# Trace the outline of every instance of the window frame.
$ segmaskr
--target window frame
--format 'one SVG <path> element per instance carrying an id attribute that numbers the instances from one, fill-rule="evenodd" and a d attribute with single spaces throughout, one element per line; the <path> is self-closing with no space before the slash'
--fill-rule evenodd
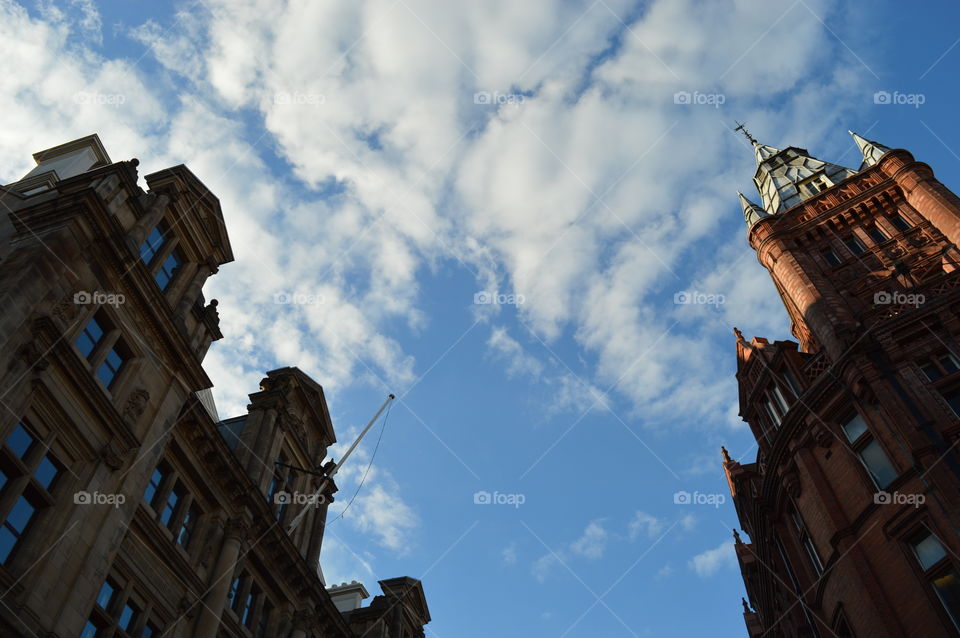
<path id="1" fill-rule="evenodd" d="M 848 417 L 840 420 L 841 429 L 850 448 L 856 455 L 870 480 L 870 484 L 877 490 L 884 490 L 896 481 L 900 477 L 901 472 L 891 458 L 886 449 L 873 432 L 870 425 L 855 408 Z M 864 457 L 864 453 L 870 446 L 875 444 L 879 449 L 894 475 L 887 483 L 881 484 L 873 469 Z M 846 427 L 858 418 L 863 427 L 856 437 L 851 437 Z"/>

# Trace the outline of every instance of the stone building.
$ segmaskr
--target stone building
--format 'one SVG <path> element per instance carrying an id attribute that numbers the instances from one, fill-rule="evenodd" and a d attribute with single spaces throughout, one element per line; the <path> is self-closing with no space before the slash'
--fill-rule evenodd
<path id="1" fill-rule="evenodd" d="M 755 182 L 763 202 L 757 205 L 740 194 L 750 244 L 773 279 L 791 321 L 795 341 L 748 340 L 736 330 L 740 414 L 750 426 L 758 447 L 755 462 L 739 462 L 723 450 L 723 464 L 742 529 L 749 533 L 749 543 L 735 531 L 735 547 L 749 599 L 742 602 L 749 636 L 956 637 L 960 614 L 960 467 L 955 447 L 960 438 L 960 249 L 960 200 L 906 150 L 893 150 L 852 133 L 864 159 L 857 170 L 819 161 L 800 148 L 777 149 L 757 142 L 748 135 L 757 157 Z"/>
<path id="2" fill-rule="evenodd" d="M 369 637 L 410 638 L 421 635 L 429 618 L 420 581 L 400 578 L 381 582 L 387 603 L 341 613 L 323 582 L 319 564 L 327 507 L 337 487 L 330 480 L 324 498 L 306 502 L 291 495 L 314 495 L 331 466 L 326 450 L 336 439 L 322 388 L 296 367 L 268 371 L 242 417 L 219 419 L 202 362 L 211 343 L 221 338 L 216 300 L 206 301 L 201 291 L 206 280 L 233 257 L 218 199 L 182 164 L 144 176 L 146 190 L 140 187 L 136 160 L 112 162 L 96 134 L 34 154 L 37 166 L 22 179 L 0 188 L 0 298 L 0 375 L 0 626 L 0 636 L 169 638 L 270 637 L 314 638 L 355 636 L 353 613 L 374 619 Z M 305 507 L 310 511 L 289 534 L 289 522 Z"/>

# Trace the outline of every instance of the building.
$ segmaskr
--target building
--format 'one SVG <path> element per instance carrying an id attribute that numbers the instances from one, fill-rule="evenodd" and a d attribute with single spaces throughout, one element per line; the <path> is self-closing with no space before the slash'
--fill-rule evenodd
<path id="1" fill-rule="evenodd" d="M 960 249 L 960 199 L 936 179 L 931 169 L 903 149 L 893 150 L 852 133 L 864 159 L 857 171 L 817 160 L 800 148 L 775 149 L 748 136 L 758 160 L 754 181 L 763 200 L 759 205 L 740 195 L 750 244 L 774 281 L 789 316 L 796 341 L 748 340 L 735 329 L 740 412 L 758 442 L 755 463 L 738 462 L 723 449 L 723 464 L 741 526 L 749 535 L 749 543 L 734 530 L 736 551 L 749 599 L 742 602 L 749 636 L 956 637 L 960 612 L 960 468 L 955 447 L 960 438 Z"/>
<path id="2" fill-rule="evenodd" d="M 429 616 L 420 582 L 410 578 L 381 581 L 386 603 L 342 613 L 322 581 L 319 564 L 327 507 L 337 487 L 329 480 L 322 498 L 313 498 L 331 465 L 326 450 L 336 439 L 322 388 L 296 367 L 268 371 L 242 417 L 219 419 L 202 362 L 211 343 L 221 338 L 216 300 L 206 301 L 201 291 L 205 281 L 233 258 L 219 202 L 185 166 L 174 166 L 139 178 L 137 159 L 112 163 L 96 134 L 34 154 L 37 166 L 22 179 L 0 188 L 0 292 L 4 310 L 0 318 L 0 444 L 0 636 L 170 638 L 270 637 L 317 638 L 354 636 L 352 615 L 372 618 L 370 637 L 408 638 L 421 635 Z M 305 507 L 309 510 L 299 526 L 288 532 L 289 522 Z"/>

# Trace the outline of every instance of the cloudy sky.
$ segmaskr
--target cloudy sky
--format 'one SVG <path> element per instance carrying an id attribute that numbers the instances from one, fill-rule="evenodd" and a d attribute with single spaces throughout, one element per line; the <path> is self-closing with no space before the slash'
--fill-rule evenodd
<path id="1" fill-rule="evenodd" d="M 848 128 L 928 161 L 947 185 L 960 186 L 960 134 L 955 125 L 959 51 L 956 6 L 944 0 L 901 14 L 896 2 L 838 3 L 821 0 L 523 0 L 204 0 L 177 2 L 42 0 L 21 5 L 0 0 L 0 115 L 0 181 L 11 182 L 30 170 L 30 153 L 97 131 L 114 160 L 140 158 L 142 174 L 184 162 L 220 197 L 237 260 L 209 282 L 204 294 L 218 299 L 224 337 L 206 359 L 222 416 L 238 414 L 266 369 L 296 364 L 324 385 L 341 442 L 336 458 L 391 390 L 398 395 L 365 483 L 350 508 L 328 529 L 322 563 L 330 581 L 361 580 L 376 592 L 375 580 L 408 574 L 423 580 L 433 615 L 429 637 L 742 635 L 741 584 L 732 551 L 733 512 L 720 468 L 719 445 L 750 461 L 756 450 L 737 414 L 732 327 L 776 340 L 790 334 L 773 286 L 746 243 L 736 190 L 752 193 L 753 155 L 733 126 L 741 119 L 764 144 L 802 146 L 824 160 L 860 166 Z M 381 431 L 376 429 L 342 474 L 336 516 L 356 490 Z M 677 491 L 706 494 L 712 504 L 674 504 Z M 689 297 L 710 303 L 675 303 L 685 290 Z"/>

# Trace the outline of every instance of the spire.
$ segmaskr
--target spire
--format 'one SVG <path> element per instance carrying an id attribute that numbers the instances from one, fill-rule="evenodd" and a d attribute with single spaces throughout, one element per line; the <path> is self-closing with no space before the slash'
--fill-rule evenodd
<path id="1" fill-rule="evenodd" d="M 753 146 L 758 165 L 767 159 L 780 151 L 780 149 L 759 143 L 757 139 L 752 136 L 743 123 L 736 121 L 737 125 L 734 130 L 742 132 L 745 137 Z"/>
<path id="2" fill-rule="evenodd" d="M 873 141 L 866 139 L 852 131 L 847 131 L 853 138 L 864 158 L 861 168 L 862 169 L 876 164 L 883 155 L 892 149 Z"/>
<path id="3" fill-rule="evenodd" d="M 754 223 L 765 217 L 770 217 L 769 213 L 761 207 L 747 199 L 742 193 L 738 191 L 738 196 L 743 210 L 744 218 L 748 228 L 752 227 Z"/>

